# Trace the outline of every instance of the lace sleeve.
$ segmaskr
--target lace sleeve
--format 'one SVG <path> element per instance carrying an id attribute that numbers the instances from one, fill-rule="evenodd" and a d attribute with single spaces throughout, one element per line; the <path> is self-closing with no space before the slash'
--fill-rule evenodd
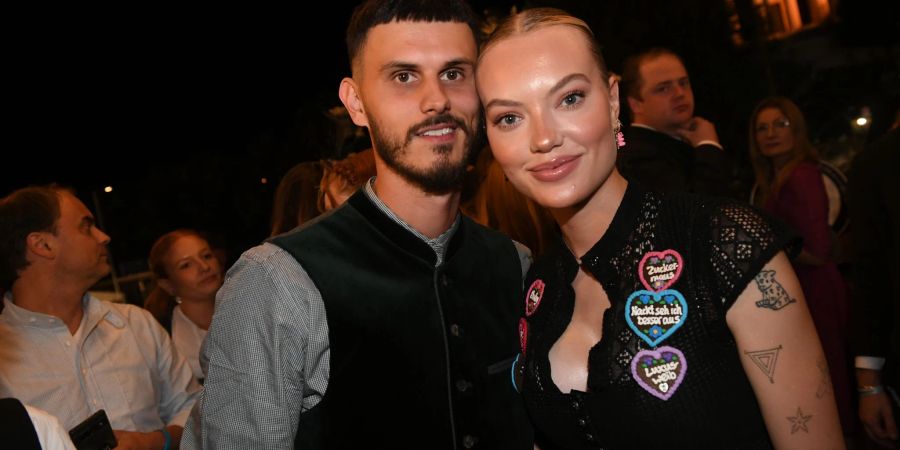
<path id="1" fill-rule="evenodd" d="M 734 203 L 725 203 L 713 207 L 708 221 L 709 233 L 699 234 L 708 237 L 708 242 L 702 244 L 708 249 L 708 255 L 719 296 L 726 311 L 733 304 L 746 286 L 777 253 L 783 250 L 791 257 L 798 253 L 801 247 L 801 239 L 780 221 L 749 205 Z"/>

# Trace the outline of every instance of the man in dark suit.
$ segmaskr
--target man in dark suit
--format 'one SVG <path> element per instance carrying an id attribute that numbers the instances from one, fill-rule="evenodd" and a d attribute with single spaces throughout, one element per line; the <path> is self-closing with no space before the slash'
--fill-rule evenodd
<path id="1" fill-rule="evenodd" d="M 853 288 L 853 342 L 859 399 L 859 415 L 868 435 L 882 446 L 894 448 L 900 443 L 897 422 L 899 405 L 897 391 L 900 387 L 900 303 L 900 288 L 895 284 L 900 277 L 900 265 L 896 257 L 900 238 L 900 192 L 896 184 L 896 169 L 900 163 L 900 113 L 893 127 L 884 137 L 868 147 L 854 159 L 849 186 L 852 221 L 852 235 L 856 257 Z"/>
<path id="2" fill-rule="evenodd" d="M 666 192 L 694 192 L 715 195 L 725 195 L 731 174 L 729 157 L 723 149 L 713 124 L 704 118 L 694 116 L 694 98 L 687 71 L 679 56 L 667 49 L 655 48 L 630 57 L 624 64 L 622 82 L 633 120 L 631 126 L 624 132 L 626 144 L 619 152 L 617 166 L 625 178 L 649 189 Z"/>

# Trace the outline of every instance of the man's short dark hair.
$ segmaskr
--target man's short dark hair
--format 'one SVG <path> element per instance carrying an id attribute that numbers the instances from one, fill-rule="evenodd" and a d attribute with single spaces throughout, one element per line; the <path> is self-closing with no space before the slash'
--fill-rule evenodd
<path id="1" fill-rule="evenodd" d="M 627 97 L 643 100 L 641 96 L 641 90 L 643 86 L 643 81 L 640 70 L 645 61 L 657 58 L 664 55 L 670 55 L 676 57 L 684 66 L 684 62 L 681 57 L 670 49 L 659 47 L 655 47 L 643 51 L 627 58 L 623 64 L 621 83 L 621 87 Z"/>
<path id="2" fill-rule="evenodd" d="M 477 44 L 480 40 L 480 34 L 477 17 L 468 4 L 462 0 L 368 0 L 355 8 L 347 29 L 346 38 L 349 60 L 352 68 L 360 50 L 364 44 L 369 31 L 375 26 L 396 21 L 429 22 L 448 22 L 465 23 L 469 25 Z"/>
<path id="3" fill-rule="evenodd" d="M 0 200 L 0 289 L 9 290 L 21 272 L 28 264 L 26 257 L 26 237 L 33 232 L 50 232 L 55 234 L 57 230 L 57 224 L 61 214 L 59 192 L 64 191 L 72 192 L 66 188 L 55 185 L 28 187 L 20 189 Z"/>

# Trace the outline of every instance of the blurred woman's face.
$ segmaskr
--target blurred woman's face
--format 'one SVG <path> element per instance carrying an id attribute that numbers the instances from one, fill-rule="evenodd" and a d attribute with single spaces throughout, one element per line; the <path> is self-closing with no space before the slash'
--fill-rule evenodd
<path id="1" fill-rule="evenodd" d="M 757 116 L 754 126 L 756 140 L 759 153 L 766 157 L 770 158 L 789 155 L 793 149 L 794 145 L 794 136 L 790 121 L 784 113 L 778 108 L 772 107 L 763 109 Z"/>
<path id="2" fill-rule="evenodd" d="M 172 245 L 164 259 L 164 266 L 167 278 L 158 280 L 161 286 L 169 292 L 185 301 L 214 298 L 217 291 L 223 282 L 222 267 L 205 240 L 193 235 L 187 235 L 177 239 Z"/>
<path id="3" fill-rule="evenodd" d="M 478 91 L 485 108 L 487 133 L 494 156 L 508 178 L 518 190 L 547 208 L 564 208 L 583 203 L 600 188 L 615 168 L 616 154 L 613 126 L 618 114 L 618 86 L 613 80 L 609 88 L 584 36 L 577 30 L 568 26 L 551 26 L 500 41 L 488 49 L 481 57 L 476 74 Z"/>

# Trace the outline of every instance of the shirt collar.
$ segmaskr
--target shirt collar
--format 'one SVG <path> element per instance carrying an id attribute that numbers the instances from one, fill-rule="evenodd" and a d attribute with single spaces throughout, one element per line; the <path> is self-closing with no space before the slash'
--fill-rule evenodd
<path id="1" fill-rule="evenodd" d="M 13 303 L 12 292 L 7 292 L 3 297 L 4 307 L 1 315 L 4 320 L 13 325 L 27 326 L 46 329 L 52 329 L 66 326 L 62 320 L 54 316 L 28 310 Z M 109 323 L 117 328 L 123 328 L 126 322 L 124 317 L 107 303 L 101 301 L 86 292 L 82 298 L 84 313 L 80 327 L 87 333 L 97 325 L 101 320 L 106 319 Z"/>
<path id="2" fill-rule="evenodd" d="M 447 245 L 459 227 L 460 221 L 460 215 L 458 212 L 453 223 L 445 232 L 433 239 L 429 238 L 404 221 L 391 210 L 377 195 L 374 190 L 374 181 L 376 177 L 374 175 L 364 186 L 364 192 L 371 202 L 383 213 L 396 223 L 430 246 L 438 256 L 437 265 L 443 261 L 446 251 Z"/>

